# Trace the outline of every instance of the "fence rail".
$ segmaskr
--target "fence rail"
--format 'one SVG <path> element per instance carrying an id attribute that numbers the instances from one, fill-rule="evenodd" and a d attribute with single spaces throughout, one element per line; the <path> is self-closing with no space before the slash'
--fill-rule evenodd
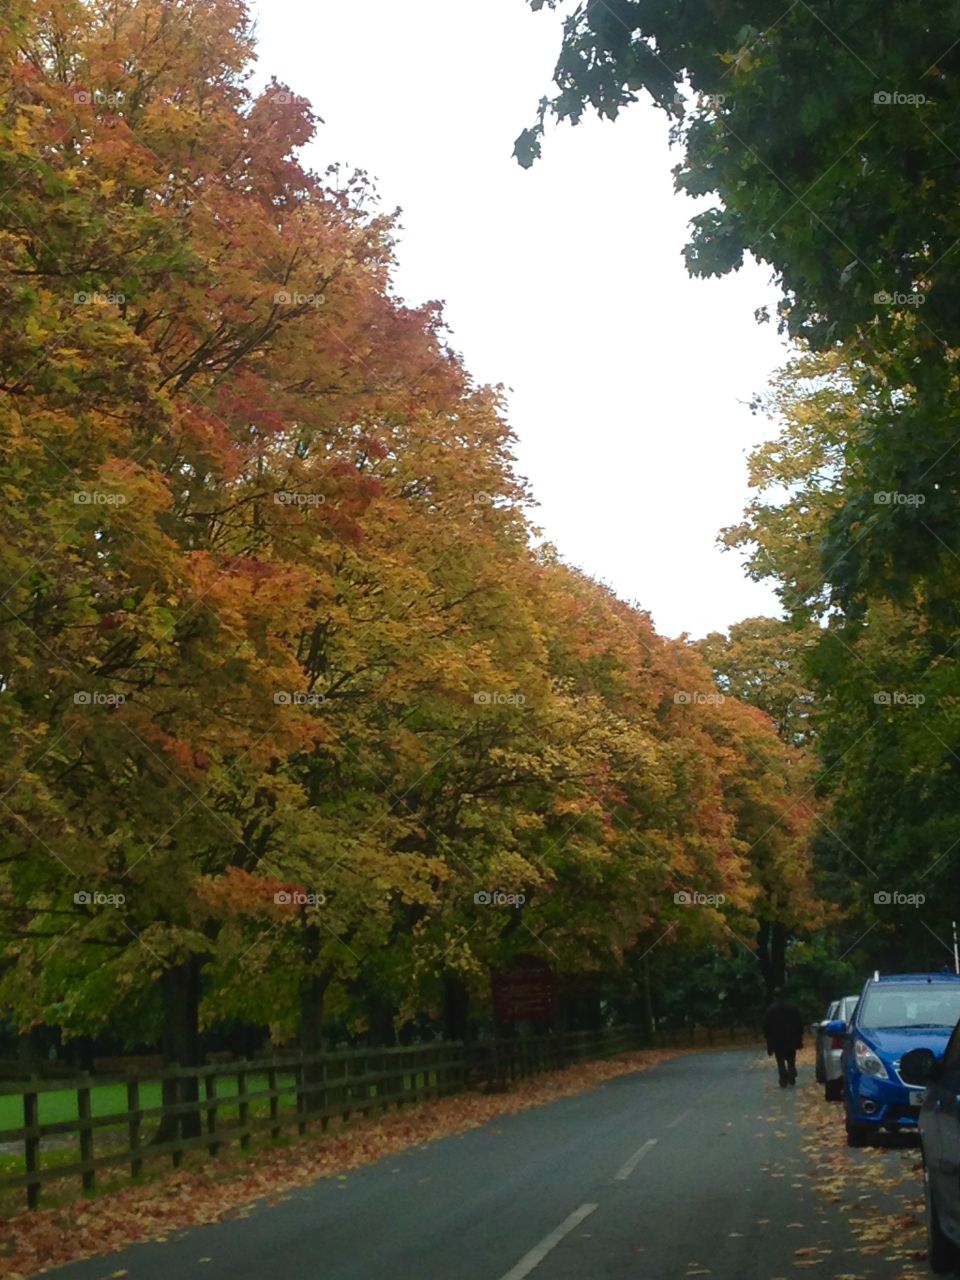
<path id="1" fill-rule="evenodd" d="M 85 1192 L 96 1190 L 98 1171 L 128 1167 L 132 1179 L 141 1176 L 146 1161 L 167 1155 L 178 1168 L 187 1152 L 203 1149 L 215 1157 L 228 1142 L 247 1150 L 254 1135 L 266 1133 L 275 1140 L 287 1132 L 306 1133 L 310 1124 L 325 1130 L 331 1122 L 477 1087 L 502 1088 L 511 1082 L 582 1061 L 612 1056 L 635 1048 L 712 1044 L 716 1036 L 737 1039 L 735 1028 L 721 1033 L 692 1028 L 649 1036 L 630 1026 L 603 1030 L 474 1042 L 470 1045 L 446 1041 L 408 1047 L 361 1049 L 130 1072 L 105 1076 L 85 1074 L 79 1078 L 0 1082 L 0 1118 L 20 1111 L 22 1124 L 0 1130 L 0 1152 L 21 1157 L 4 1163 L 22 1165 L 23 1171 L 0 1175 L 0 1192 L 24 1188 L 28 1208 L 38 1208 L 44 1183 L 78 1178 Z M 67 1119 L 41 1120 L 45 1096 L 72 1113 Z"/>

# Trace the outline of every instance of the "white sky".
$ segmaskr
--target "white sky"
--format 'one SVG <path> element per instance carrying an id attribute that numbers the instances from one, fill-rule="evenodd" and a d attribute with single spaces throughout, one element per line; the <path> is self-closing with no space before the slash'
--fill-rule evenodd
<path id="1" fill-rule="evenodd" d="M 306 159 L 318 169 L 336 161 L 368 171 L 377 181 L 384 208 L 403 208 L 397 289 L 410 303 L 442 298 L 455 344 L 478 381 L 507 384 L 520 473 L 529 479 L 540 505 L 533 517 L 566 558 L 649 611 L 662 634 L 699 636 L 753 614 L 778 612 L 772 591 L 744 579 L 737 557 L 714 546 L 719 527 L 737 521 L 747 498 L 745 453 L 770 430 L 746 405 L 786 354 L 773 325 L 757 326 L 752 312 L 776 297 L 765 268 L 752 265 L 725 280 L 691 280 L 680 257 L 694 203 L 673 193 L 667 119 L 645 99 L 611 125 L 594 119 L 549 131 L 542 159 L 526 172 L 512 159 L 513 140 L 533 119 L 538 99 L 547 92 L 559 42 L 559 14 L 531 11 L 524 0 L 313 0 L 255 0 L 259 37 L 258 83 L 273 74 L 309 99 L 325 122 Z"/>

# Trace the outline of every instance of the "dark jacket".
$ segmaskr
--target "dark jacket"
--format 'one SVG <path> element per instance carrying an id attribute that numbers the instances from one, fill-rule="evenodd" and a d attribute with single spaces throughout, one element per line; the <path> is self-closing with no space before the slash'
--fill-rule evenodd
<path id="1" fill-rule="evenodd" d="M 797 1007 L 788 1001 L 778 999 L 768 1009 L 765 1016 L 764 1027 L 768 1054 L 777 1053 L 785 1053 L 802 1048 L 803 1032 L 803 1022 Z"/>

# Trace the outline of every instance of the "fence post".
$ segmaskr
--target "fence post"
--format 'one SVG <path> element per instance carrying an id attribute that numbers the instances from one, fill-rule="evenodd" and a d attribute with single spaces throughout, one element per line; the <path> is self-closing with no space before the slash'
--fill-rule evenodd
<path id="1" fill-rule="evenodd" d="M 405 1095 L 407 1087 L 406 1065 L 407 1051 L 396 1054 L 396 1061 L 398 1072 L 392 1082 L 392 1087 L 396 1094 L 397 1111 L 402 1110 L 405 1103 Z"/>
<path id="2" fill-rule="evenodd" d="M 212 1140 L 208 1145 L 208 1153 L 214 1157 L 218 1155 L 220 1145 L 216 1138 L 218 1123 L 218 1112 L 216 1074 L 212 1072 L 205 1076 L 205 1098 L 207 1102 L 206 1113 L 206 1129 Z"/>
<path id="3" fill-rule="evenodd" d="M 238 1114 L 240 1129 L 240 1143 L 241 1149 L 248 1149 L 250 1145 L 249 1120 L 249 1104 L 246 1099 L 247 1087 L 247 1074 L 245 1068 L 240 1068 L 237 1073 Z"/>
<path id="4" fill-rule="evenodd" d="M 343 1082 L 341 1089 L 341 1116 L 344 1123 L 348 1122 L 351 1114 L 350 1062 L 349 1058 L 344 1058 L 342 1078 Z"/>
<path id="5" fill-rule="evenodd" d="M 131 1178 L 137 1178 L 142 1172 L 142 1160 L 140 1156 L 141 1134 L 141 1125 L 139 1081 L 136 1077 L 127 1080 L 128 1140 L 130 1158 Z"/>
<path id="6" fill-rule="evenodd" d="M 360 1081 L 358 1088 L 360 1095 L 360 1112 L 364 1119 L 368 1118 L 371 1110 L 370 1089 L 370 1083 L 364 1079 L 368 1072 L 369 1057 L 365 1055 L 357 1060 L 358 1074 Z"/>
<path id="7" fill-rule="evenodd" d="M 319 1074 L 322 1087 L 319 1094 L 319 1103 L 321 1132 L 327 1132 L 330 1117 L 328 1113 L 329 1102 L 328 1083 L 329 1071 L 328 1060 L 325 1054 L 319 1066 Z"/>
<path id="8" fill-rule="evenodd" d="M 24 1128 L 28 1131 L 25 1141 L 25 1168 L 27 1176 L 36 1175 L 38 1180 L 27 1182 L 27 1204 L 29 1209 L 36 1209 L 39 1204 L 41 1186 L 39 1180 L 39 1158 L 40 1138 L 36 1132 L 39 1126 L 38 1109 L 38 1095 L 34 1092 L 28 1092 L 23 1095 Z"/>
<path id="9" fill-rule="evenodd" d="M 182 1162 L 183 1152 L 182 1143 L 184 1139 L 183 1126 L 183 1112 L 177 1110 L 173 1118 L 174 1147 L 172 1151 L 172 1164 L 174 1168 L 179 1168 Z M 183 1087 L 183 1078 L 178 1075 L 173 1078 L 173 1095 L 177 1108 L 185 1099 L 186 1091 Z"/>
<path id="10" fill-rule="evenodd" d="M 306 1106 L 306 1099 L 304 1091 L 304 1084 L 305 1068 L 302 1061 L 296 1064 L 295 1069 L 297 1121 L 298 1135 L 303 1136 L 307 1129 Z"/>
<path id="11" fill-rule="evenodd" d="M 83 1191 L 95 1191 L 95 1169 L 87 1166 L 94 1159 L 94 1139 L 93 1130 L 90 1124 L 91 1116 L 91 1107 L 90 1088 L 88 1084 L 77 1088 L 78 1117 L 80 1124 L 80 1158 L 84 1166 L 81 1174 Z"/>
<path id="12" fill-rule="evenodd" d="M 278 1123 L 279 1101 L 278 1096 L 271 1096 L 269 1102 L 269 1114 L 271 1122 L 271 1139 L 279 1138 L 281 1131 Z M 272 1095 L 276 1095 L 278 1087 L 277 1082 L 277 1073 L 275 1068 L 271 1067 L 268 1071 L 268 1088 Z"/>

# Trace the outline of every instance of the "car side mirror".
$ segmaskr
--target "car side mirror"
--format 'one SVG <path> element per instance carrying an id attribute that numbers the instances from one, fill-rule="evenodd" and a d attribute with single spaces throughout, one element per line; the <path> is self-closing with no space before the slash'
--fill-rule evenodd
<path id="1" fill-rule="evenodd" d="M 921 1047 L 904 1054 L 900 1061 L 899 1072 L 901 1077 L 907 1084 L 924 1085 L 936 1079 L 940 1072 L 941 1062 L 930 1048 Z"/>
<path id="2" fill-rule="evenodd" d="M 823 1024 L 823 1030 L 826 1034 L 831 1036 L 842 1037 L 847 1035 L 847 1023 L 842 1019 L 835 1019 Z"/>

